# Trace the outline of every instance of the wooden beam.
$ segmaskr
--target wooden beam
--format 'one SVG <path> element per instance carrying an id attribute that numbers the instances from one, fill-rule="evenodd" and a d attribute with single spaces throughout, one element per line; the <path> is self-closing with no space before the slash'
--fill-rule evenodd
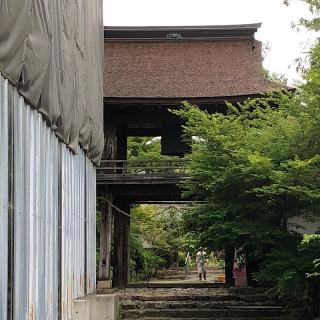
<path id="1" fill-rule="evenodd" d="M 114 113 L 113 118 L 116 123 L 123 124 L 138 123 L 142 126 L 146 123 L 151 123 L 155 125 L 160 125 L 164 123 L 176 123 L 180 124 L 184 123 L 183 120 L 172 114 L 163 112 L 163 113 L 146 114 L 142 113 L 129 112 L 123 111 L 124 112 Z"/>
<path id="2" fill-rule="evenodd" d="M 105 106 L 108 105 L 127 105 L 125 106 L 133 105 L 137 105 L 137 104 L 145 106 L 156 105 L 165 107 L 180 106 L 182 101 L 187 101 L 193 104 L 201 105 L 205 104 L 225 104 L 225 101 L 236 102 L 243 102 L 249 98 L 253 98 L 262 97 L 264 94 L 255 94 L 244 95 L 232 96 L 208 97 L 189 97 L 167 98 L 151 98 L 133 97 L 129 98 L 121 97 L 104 97 L 104 102 Z"/>
<path id="3" fill-rule="evenodd" d="M 127 128 L 126 130 L 127 136 L 132 137 L 137 137 L 135 136 L 142 137 L 154 137 L 161 136 L 163 131 L 162 128 Z"/>
<path id="4" fill-rule="evenodd" d="M 181 201 L 182 199 L 181 193 L 182 193 L 181 189 L 176 185 L 170 184 L 172 185 L 150 185 L 145 184 L 141 185 L 110 185 L 110 189 L 112 189 L 114 196 L 122 197 L 126 197 L 131 202 L 136 201 L 134 202 L 153 201 Z"/>

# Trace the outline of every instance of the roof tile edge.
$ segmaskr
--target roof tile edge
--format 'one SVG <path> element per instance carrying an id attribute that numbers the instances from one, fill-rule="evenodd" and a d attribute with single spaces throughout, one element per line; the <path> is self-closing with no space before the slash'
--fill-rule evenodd
<path id="1" fill-rule="evenodd" d="M 125 41 L 129 42 L 140 41 L 195 41 L 212 40 L 210 41 L 225 39 L 234 39 L 253 38 L 255 33 L 261 27 L 261 23 L 256 23 L 252 24 L 230 25 L 214 25 L 192 26 L 104 26 L 104 37 L 105 41 Z"/>

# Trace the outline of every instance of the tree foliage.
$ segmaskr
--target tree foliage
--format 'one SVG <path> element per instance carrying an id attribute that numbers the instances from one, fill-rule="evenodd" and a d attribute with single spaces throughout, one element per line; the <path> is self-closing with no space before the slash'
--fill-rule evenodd
<path id="1" fill-rule="evenodd" d="M 181 210 L 180 206 L 174 205 L 136 205 L 131 211 L 131 231 L 130 248 L 131 268 L 134 273 L 141 273 L 146 271 L 150 276 L 157 270 L 163 268 L 168 267 L 168 258 L 171 252 L 184 252 L 185 247 L 181 224 Z M 136 275 L 132 274 L 133 278 Z"/>
<path id="2" fill-rule="evenodd" d="M 160 158 L 161 156 L 161 150 L 160 152 L 161 147 L 159 139 L 151 137 L 129 137 L 128 140 L 128 159 L 133 160 L 156 160 Z"/>
<path id="3" fill-rule="evenodd" d="M 225 114 L 219 113 L 209 114 L 198 107 L 185 102 L 181 110 L 173 112 L 186 120 L 185 135 L 193 137 L 192 153 L 188 158 L 190 179 L 184 183 L 185 195 L 205 202 L 205 205 L 195 205 L 185 213 L 183 223 L 186 230 L 193 233 L 199 241 L 214 249 L 221 249 L 227 246 L 243 247 L 247 250 L 249 262 L 253 261 L 259 265 L 254 278 L 261 283 L 274 286 L 279 294 L 292 294 L 301 296 L 313 286 L 318 286 L 320 248 L 317 238 L 302 242 L 302 237 L 288 226 L 288 219 L 298 216 L 308 219 L 318 218 L 320 214 L 320 44 L 316 43 L 310 53 L 310 67 L 304 70 L 304 82 L 294 91 L 284 91 L 273 92 L 257 99 L 251 99 L 235 105 L 227 103 L 228 110 Z M 311 20 L 300 20 L 306 27 L 318 30 L 318 16 Z M 306 1 L 318 13 L 320 1 Z"/>
<path id="4" fill-rule="evenodd" d="M 300 109 L 302 101 L 295 94 L 278 92 L 265 98 L 250 100 L 235 106 L 229 104 L 229 112 L 225 114 L 210 114 L 186 103 L 184 109 L 176 112 L 187 120 L 186 133 L 197 137 L 190 159 L 189 172 L 192 178 L 185 183 L 186 194 L 207 202 L 204 206 L 198 206 L 189 212 L 191 219 L 186 221 L 204 241 L 211 232 L 214 245 L 221 248 L 230 242 L 235 245 L 248 245 L 264 237 L 277 241 L 278 232 L 281 234 L 288 218 L 299 215 L 308 216 L 317 214 L 320 206 L 319 153 L 320 141 L 317 134 L 319 124 L 314 115 L 315 109 Z M 200 233 L 202 225 L 204 234 Z"/>
<path id="5" fill-rule="evenodd" d="M 180 252 L 183 254 L 185 246 L 185 235 L 180 233 L 181 209 L 177 205 L 167 205 L 163 206 L 157 205 L 136 205 L 131 211 L 130 255 L 130 262 L 131 278 L 145 277 L 144 273 L 150 276 L 158 269 L 163 268 L 168 266 L 168 256 L 170 252 Z M 165 160 L 173 159 L 176 157 L 161 155 L 161 141 L 159 137 L 128 137 L 128 160 L 146 161 Z"/>
<path id="6" fill-rule="evenodd" d="M 288 227 L 288 219 L 298 216 L 308 219 L 317 218 L 320 213 L 320 166 L 319 109 L 318 98 L 312 90 L 313 84 L 309 83 L 298 89 L 296 93 L 278 92 L 261 99 L 249 100 L 242 104 L 234 105 L 228 104 L 229 110 L 227 114 L 209 114 L 196 107 L 185 103 L 184 108 L 176 113 L 186 119 L 185 133 L 196 137 L 188 168 L 191 177 L 184 185 L 186 195 L 205 202 L 202 206 L 197 204 L 185 213 L 183 222 L 185 230 L 197 237 L 199 242 L 212 249 L 222 249 L 228 246 L 238 247 L 243 246 L 246 250 L 249 264 L 253 262 L 258 265 L 253 276 L 258 283 L 275 287 L 278 294 L 296 295 L 301 297 L 313 287 L 318 285 L 320 249 L 319 242 L 315 241 L 301 243 L 301 236 Z"/>
<path id="7" fill-rule="evenodd" d="M 161 141 L 160 137 L 128 137 L 128 159 L 131 160 L 168 160 L 176 158 L 176 157 L 161 155 Z"/>

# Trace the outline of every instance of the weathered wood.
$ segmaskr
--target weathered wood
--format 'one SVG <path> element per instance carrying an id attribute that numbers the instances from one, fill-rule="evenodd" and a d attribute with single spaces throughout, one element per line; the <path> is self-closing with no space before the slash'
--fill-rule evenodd
<path id="1" fill-rule="evenodd" d="M 100 257 L 98 275 L 98 280 L 100 281 L 107 280 L 106 261 L 106 246 L 107 240 L 106 219 L 106 214 L 108 210 L 108 206 L 106 202 L 101 203 L 101 215 L 100 236 Z"/>
<path id="2" fill-rule="evenodd" d="M 113 211 L 109 203 L 113 201 L 113 197 L 112 193 L 109 189 L 105 187 L 103 191 L 103 197 L 105 197 L 105 200 L 102 205 L 100 233 L 100 257 L 98 275 L 98 280 L 102 281 L 111 279 L 110 271 L 111 257 L 112 234 L 113 218 Z M 103 159 L 108 160 L 115 160 L 116 158 L 117 141 L 116 136 L 116 126 L 109 118 L 105 118 L 105 123 L 104 127 L 105 133 L 105 146 L 104 150 Z"/>
<path id="3" fill-rule="evenodd" d="M 114 210 L 114 253 L 113 276 L 113 287 L 118 288 L 123 288 L 127 285 L 129 277 L 129 245 L 130 223 L 130 218 Z M 129 213 L 130 209 L 130 205 L 128 201 L 123 199 L 120 201 L 114 202 L 116 206 L 123 211 Z"/>
<path id="4" fill-rule="evenodd" d="M 125 131 L 125 126 L 122 126 L 122 125 L 117 127 L 116 136 L 117 134 L 117 146 L 116 155 L 117 153 L 116 159 L 126 160 L 127 158 L 127 135 Z"/>
<path id="5" fill-rule="evenodd" d="M 173 184 L 178 183 L 189 177 L 185 170 L 187 162 L 179 160 L 169 161 L 165 160 L 159 161 L 144 161 L 110 160 L 108 161 L 103 161 L 97 170 L 97 182 L 101 184 L 102 183 L 106 185 L 117 184 L 137 184 L 144 183 L 151 184 L 149 183 L 165 184 L 169 183 Z"/>
<path id="6" fill-rule="evenodd" d="M 102 281 L 111 279 L 110 274 L 110 268 L 112 237 L 113 212 L 111 207 L 110 202 L 112 202 L 112 194 L 106 194 L 106 201 L 104 201 L 102 207 L 102 211 L 100 231 L 100 260 L 99 265 L 98 280 Z"/>
<path id="7" fill-rule="evenodd" d="M 116 160 L 117 148 L 116 125 L 112 122 L 106 121 L 105 124 L 104 128 L 105 138 L 105 146 L 104 150 L 103 159 L 108 160 Z"/>

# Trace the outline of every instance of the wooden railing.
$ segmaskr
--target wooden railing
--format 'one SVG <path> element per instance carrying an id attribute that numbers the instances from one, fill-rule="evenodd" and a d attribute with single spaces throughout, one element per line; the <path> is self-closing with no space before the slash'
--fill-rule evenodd
<path id="1" fill-rule="evenodd" d="M 127 181 L 137 181 L 147 183 L 151 180 L 156 181 L 171 181 L 171 183 L 177 183 L 178 181 L 187 177 L 186 170 L 186 166 L 187 162 L 183 160 L 103 160 L 97 170 L 97 181 L 104 181 L 107 183 L 124 183 Z"/>

